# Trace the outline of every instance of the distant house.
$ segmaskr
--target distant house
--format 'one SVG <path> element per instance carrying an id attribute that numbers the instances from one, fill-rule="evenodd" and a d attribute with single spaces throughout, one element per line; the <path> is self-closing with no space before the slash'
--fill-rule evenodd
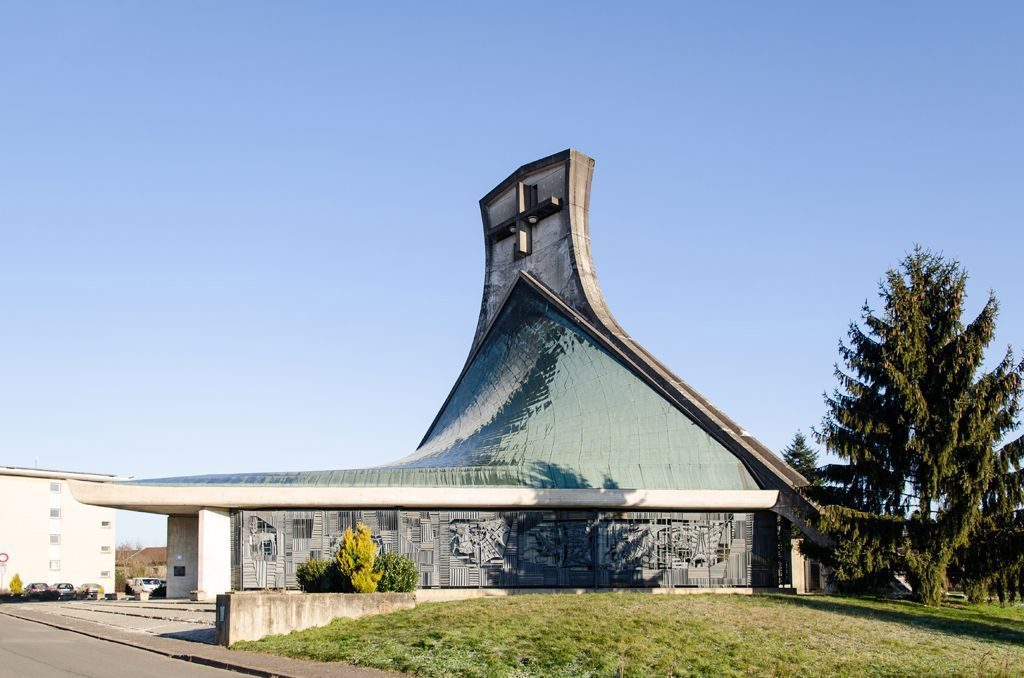
<path id="1" fill-rule="evenodd" d="M 166 547 L 147 547 L 136 551 L 119 550 L 117 567 L 125 572 L 127 577 L 151 577 L 166 578 L 166 569 L 167 551 Z"/>

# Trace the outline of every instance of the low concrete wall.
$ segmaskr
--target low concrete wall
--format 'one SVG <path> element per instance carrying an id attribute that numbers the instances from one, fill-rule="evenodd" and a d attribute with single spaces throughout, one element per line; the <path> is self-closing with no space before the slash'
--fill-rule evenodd
<path id="1" fill-rule="evenodd" d="M 414 608 L 416 604 L 416 593 L 339 594 L 335 593 L 298 593 L 237 592 L 218 595 L 216 601 L 216 642 L 226 646 L 242 640 L 257 640 L 266 636 L 326 625 L 336 618 L 355 618 Z"/>
<path id="2" fill-rule="evenodd" d="M 715 588 L 682 587 L 678 588 L 502 588 L 461 589 L 451 588 L 418 589 L 415 593 L 417 603 L 444 602 L 491 597 L 503 597 L 517 595 L 579 595 L 601 593 L 632 593 L 652 595 L 682 595 L 721 594 L 744 595 L 775 594 L 796 594 L 795 588 L 787 587 L 749 587 Z"/>

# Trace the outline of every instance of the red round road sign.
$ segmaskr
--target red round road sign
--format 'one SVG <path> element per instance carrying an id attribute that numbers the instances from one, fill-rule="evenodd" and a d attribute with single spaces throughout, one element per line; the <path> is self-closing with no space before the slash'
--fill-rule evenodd
<path id="1" fill-rule="evenodd" d="M 0 553 L 0 564 L 6 563 L 7 562 L 9 558 L 7 553 Z"/>

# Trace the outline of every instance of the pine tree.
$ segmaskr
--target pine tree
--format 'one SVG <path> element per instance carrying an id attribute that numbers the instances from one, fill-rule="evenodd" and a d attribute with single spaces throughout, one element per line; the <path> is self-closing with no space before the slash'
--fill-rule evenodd
<path id="1" fill-rule="evenodd" d="M 981 519 L 982 500 L 1001 471 L 997 445 L 1015 425 L 1021 391 L 1021 365 L 1015 365 L 1011 350 L 991 372 L 980 372 L 986 349 L 994 334 L 998 304 L 992 293 L 977 318 L 963 325 L 967 275 L 957 263 L 916 247 L 879 285 L 884 312 L 876 315 L 865 303 L 862 316 L 864 327 L 851 322 L 848 345 L 840 343 L 840 357 L 847 371 L 836 366 L 837 389 L 826 400 L 828 411 L 818 438 L 846 464 L 827 465 L 823 470 L 825 485 L 815 494 L 822 506 L 816 525 L 836 540 L 831 561 L 838 579 L 854 579 L 894 570 L 905 572 L 916 594 L 926 605 L 940 605 L 945 574 L 956 550 L 965 546 Z"/>
<path id="2" fill-rule="evenodd" d="M 797 471 L 807 479 L 810 485 L 818 485 L 818 470 L 817 465 L 818 453 L 807 444 L 806 438 L 801 431 L 797 431 L 790 445 L 783 450 L 783 458 L 788 465 Z"/>

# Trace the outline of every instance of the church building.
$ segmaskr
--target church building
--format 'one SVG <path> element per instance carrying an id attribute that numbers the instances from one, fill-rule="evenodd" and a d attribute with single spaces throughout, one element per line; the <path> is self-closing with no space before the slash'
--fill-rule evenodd
<path id="1" fill-rule="evenodd" d="M 364 522 L 382 549 L 410 556 L 419 567 L 421 588 L 505 589 L 722 588 L 755 590 L 800 588 L 805 566 L 790 544 L 793 524 L 813 539 L 818 535 L 802 521 L 811 508 L 796 490 L 807 481 L 632 339 L 614 319 L 603 298 L 591 259 L 588 211 L 594 160 L 569 149 L 520 167 L 480 200 L 486 268 L 482 302 L 473 343 L 464 367 L 414 453 L 387 465 L 363 469 L 194 476 L 123 482 L 68 481 L 78 502 L 168 515 L 168 597 L 210 596 L 230 590 L 296 587 L 296 567 L 309 558 L 332 556 L 346 528 Z"/>

